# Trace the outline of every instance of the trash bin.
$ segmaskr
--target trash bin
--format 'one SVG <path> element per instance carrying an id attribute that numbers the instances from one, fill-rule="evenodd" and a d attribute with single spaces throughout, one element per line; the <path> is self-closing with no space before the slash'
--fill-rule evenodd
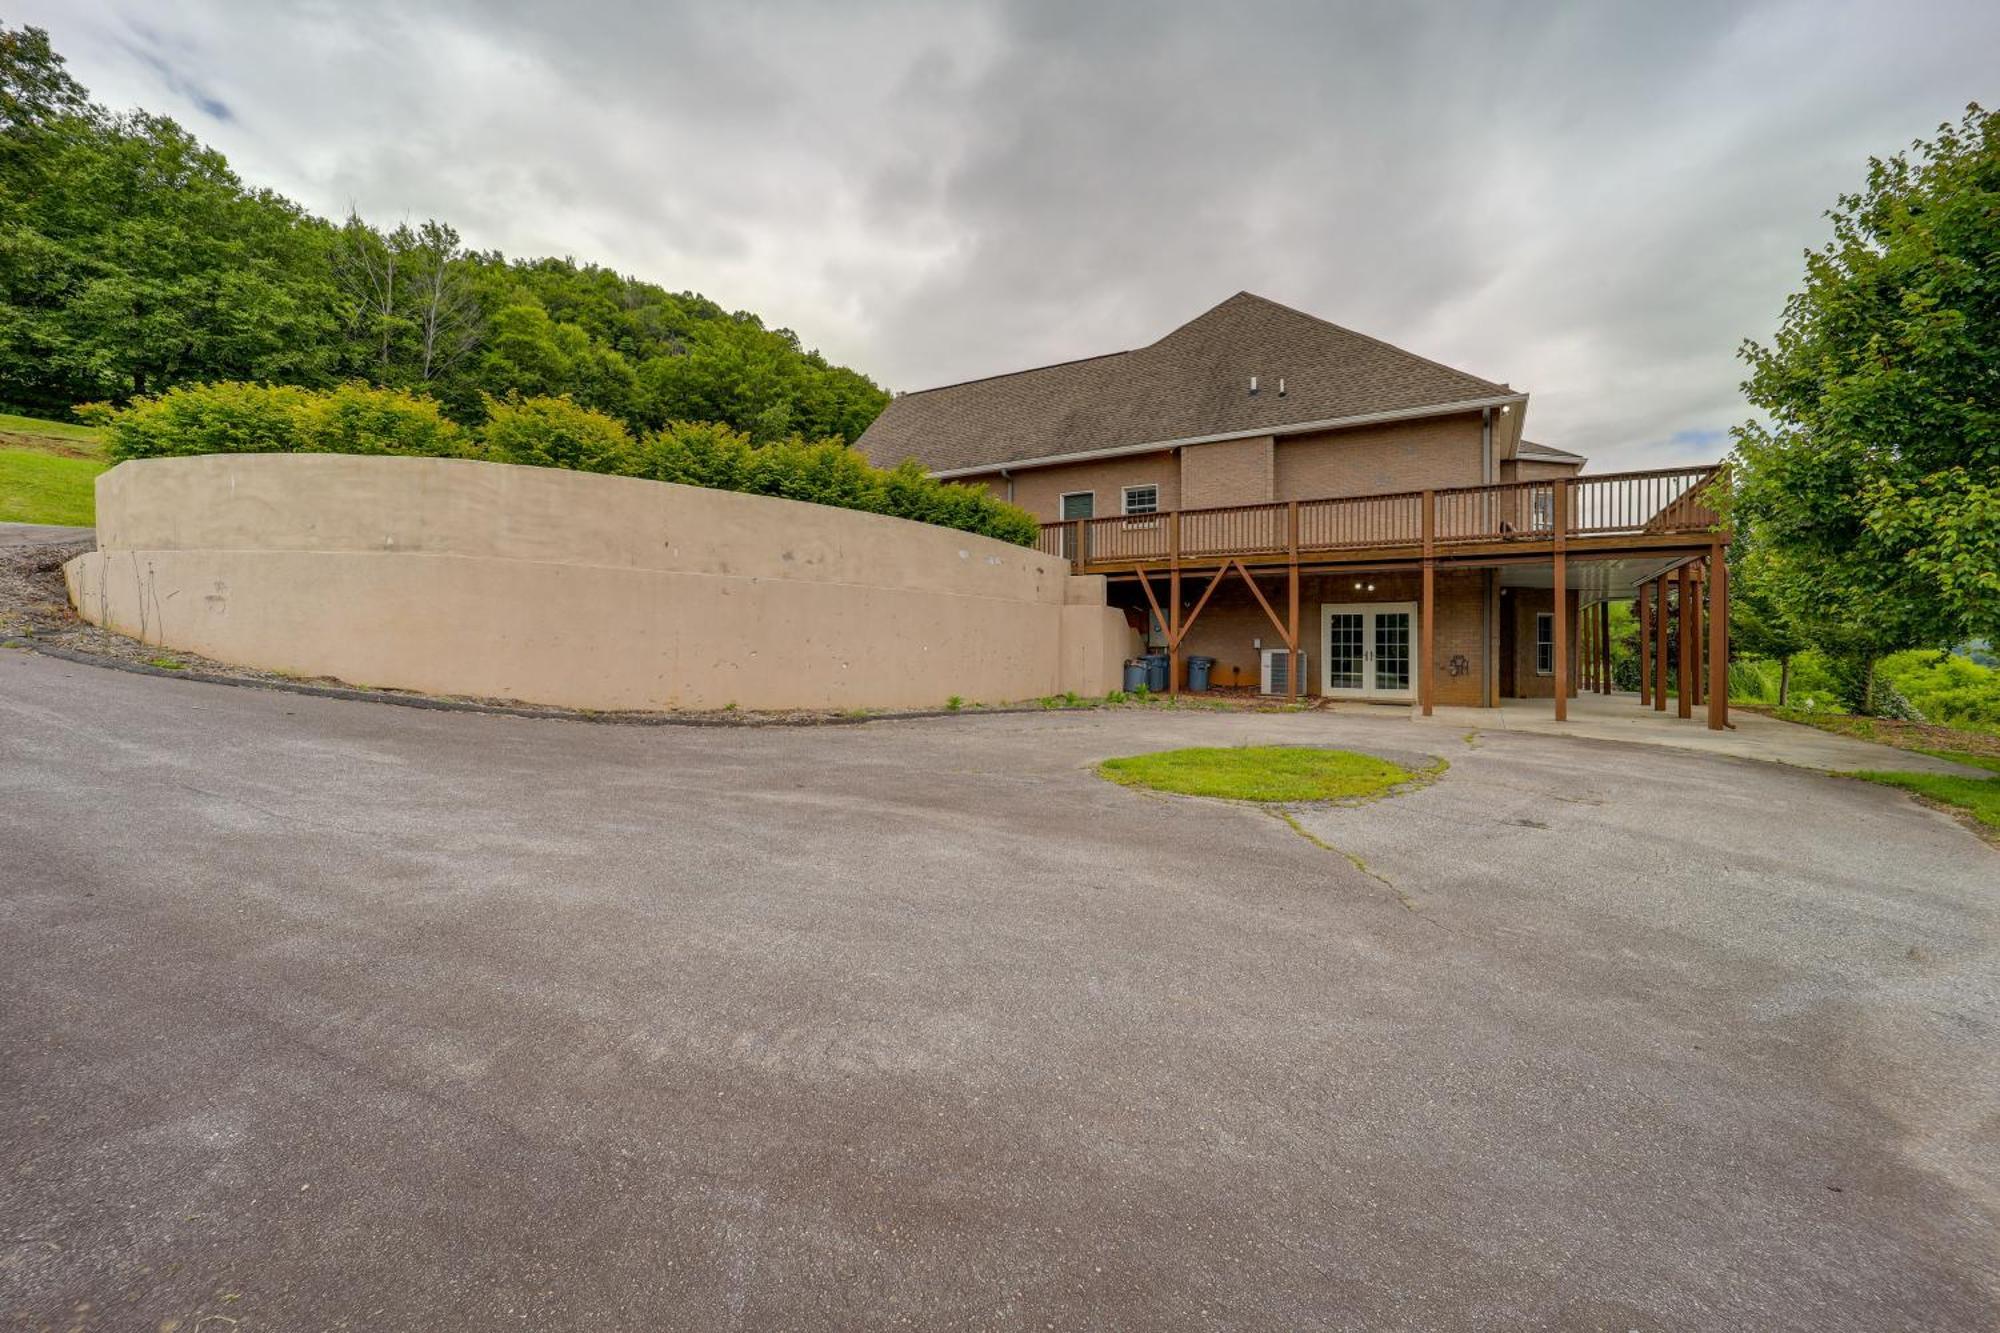
<path id="1" fill-rule="evenodd" d="M 1209 689 L 1211 672 L 1216 660 L 1211 657 L 1195 655 L 1188 658 L 1187 685 L 1190 691 L 1203 692 Z"/>
<path id="2" fill-rule="evenodd" d="M 1146 668 L 1146 682 L 1150 691 L 1154 693 L 1167 692 L 1169 685 L 1170 658 L 1167 654 L 1147 655 L 1143 660 Z"/>
<path id="3" fill-rule="evenodd" d="M 1136 693 L 1147 684 L 1147 663 L 1141 659 L 1129 659 L 1124 663 L 1123 688 L 1126 693 Z"/>

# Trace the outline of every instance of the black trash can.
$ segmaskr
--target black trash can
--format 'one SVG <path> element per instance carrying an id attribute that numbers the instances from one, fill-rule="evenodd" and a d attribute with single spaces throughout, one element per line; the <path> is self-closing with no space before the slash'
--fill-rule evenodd
<path id="1" fill-rule="evenodd" d="M 1215 663 L 1215 658 L 1197 655 L 1188 657 L 1187 683 L 1189 690 L 1196 692 L 1204 692 L 1209 689 L 1211 672 Z"/>
<path id="2" fill-rule="evenodd" d="M 1162 693 L 1168 691 L 1169 683 L 1170 657 L 1164 654 L 1149 655 L 1143 659 L 1146 669 L 1146 684 L 1152 693 Z"/>
<path id="3" fill-rule="evenodd" d="M 1123 688 L 1126 693 L 1135 693 L 1147 685 L 1148 673 L 1146 662 L 1141 659 L 1129 659 L 1124 663 Z"/>

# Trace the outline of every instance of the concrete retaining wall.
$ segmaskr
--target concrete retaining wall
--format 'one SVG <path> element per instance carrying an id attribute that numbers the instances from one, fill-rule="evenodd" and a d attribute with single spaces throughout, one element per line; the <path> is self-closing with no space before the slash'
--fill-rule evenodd
<path id="1" fill-rule="evenodd" d="M 65 567 L 71 599 L 85 619 L 146 641 L 234 663 L 381 686 L 595 709 L 910 707 L 1111 690 L 1136 640 L 1096 579 L 1072 578 L 1065 562 L 1021 547 L 933 526 L 836 508 L 629 479 L 469 461 L 317 455 L 242 455 L 126 462 L 97 479 L 98 549 Z"/>

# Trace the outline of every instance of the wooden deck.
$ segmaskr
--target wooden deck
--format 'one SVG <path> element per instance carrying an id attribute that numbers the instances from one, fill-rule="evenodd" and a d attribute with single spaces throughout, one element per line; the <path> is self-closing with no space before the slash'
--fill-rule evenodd
<path id="1" fill-rule="evenodd" d="M 1641 700 L 1663 709 L 1668 674 L 1664 629 L 1670 619 L 1679 627 L 1680 716 L 1687 718 L 1700 675 L 1695 652 L 1705 619 L 1709 680 L 1726 680 L 1727 575 L 1723 555 L 1729 536 L 1709 498 L 1723 472 L 1717 465 L 1339 498 L 1289 501 L 1044 523 L 1037 548 L 1070 561 L 1073 571 L 1135 581 L 1167 638 L 1173 691 L 1179 693 L 1181 645 L 1219 585 L 1239 575 L 1291 655 L 1287 692 L 1296 695 L 1301 650 L 1300 571 L 1354 565 L 1422 567 L 1417 690 L 1423 714 L 1433 713 L 1435 573 L 1438 567 L 1548 561 L 1553 571 L 1554 708 L 1557 721 L 1568 716 L 1571 632 L 1584 632 L 1583 670 L 1591 688 L 1609 689 L 1609 618 L 1605 606 L 1588 607 L 1581 626 L 1572 626 L 1565 593 L 1571 559 L 1667 556 L 1676 566 L 1638 591 L 1643 603 L 1640 658 L 1648 658 L 1648 637 L 1660 645 Z M 1284 615 L 1267 599 L 1252 572 L 1274 570 L 1287 576 Z M 1726 688 L 1708 691 L 1708 727 L 1727 727 Z M 1188 573 L 1209 575 L 1199 599 L 1184 603 L 1181 578 Z M 1165 606 L 1155 594 L 1154 574 L 1167 577 Z M 1694 591 L 1697 569 L 1703 574 L 1704 596 Z"/>
<path id="2" fill-rule="evenodd" d="M 1721 519 L 1704 498 L 1720 467 L 1707 466 L 1341 498 L 1289 501 L 1044 523 L 1037 548 L 1070 559 L 1076 572 L 1113 574 L 1173 568 L 1192 570 L 1241 563 L 1251 566 L 1440 560 L 1456 562 L 1549 558 L 1559 544 L 1575 555 L 1706 549 Z"/>

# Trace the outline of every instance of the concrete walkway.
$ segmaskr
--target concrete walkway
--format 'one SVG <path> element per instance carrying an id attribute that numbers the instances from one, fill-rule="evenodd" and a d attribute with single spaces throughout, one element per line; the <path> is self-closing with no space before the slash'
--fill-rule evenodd
<path id="1" fill-rule="evenodd" d="M 1665 713 L 1641 706 L 1635 693 L 1584 695 L 1570 701 L 1567 722 L 1555 721 L 1552 700 L 1508 700 L 1498 709 L 1439 707 L 1429 720 L 1412 708 L 1412 717 L 1422 726 L 1463 732 L 1470 729 L 1521 732 L 1643 744 L 1752 759 L 1832 772 L 1874 769 L 1985 777 L 1984 770 L 1734 709 L 1730 713 L 1732 729 L 1716 733 L 1707 729 L 1704 708 L 1685 721 L 1676 715 L 1672 699 Z"/>

